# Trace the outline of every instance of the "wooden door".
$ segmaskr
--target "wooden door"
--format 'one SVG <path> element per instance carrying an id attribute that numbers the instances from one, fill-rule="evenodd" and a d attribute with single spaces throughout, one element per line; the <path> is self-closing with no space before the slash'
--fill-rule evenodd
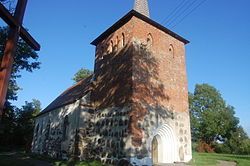
<path id="1" fill-rule="evenodd" d="M 156 138 L 157 137 L 154 137 L 152 143 L 152 156 L 153 164 L 157 164 L 158 162 L 158 142 Z"/>

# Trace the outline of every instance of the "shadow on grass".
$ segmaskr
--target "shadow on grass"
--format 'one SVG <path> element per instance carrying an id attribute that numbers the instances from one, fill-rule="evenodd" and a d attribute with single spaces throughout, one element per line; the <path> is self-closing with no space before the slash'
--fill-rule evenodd
<path id="1" fill-rule="evenodd" d="M 31 158 L 38 160 L 45 161 L 49 162 L 52 166 L 102 166 L 101 162 L 95 161 L 80 161 L 72 159 L 71 159 L 68 161 L 57 160 L 43 155 L 38 155 L 30 154 Z"/>

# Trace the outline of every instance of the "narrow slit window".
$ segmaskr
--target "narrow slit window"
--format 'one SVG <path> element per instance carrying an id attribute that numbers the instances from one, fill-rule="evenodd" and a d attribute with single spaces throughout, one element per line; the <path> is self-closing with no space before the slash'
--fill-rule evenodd
<path id="1" fill-rule="evenodd" d="M 147 47 L 149 47 L 149 48 L 153 46 L 153 38 L 151 33 L 150 32 L 147 36 Z"/>
<path id="2" fill-rule="evenodd" d="M 174 56 L 174 48 L 172 44 L 170 44 L 169 49 L 170 50 L 168 50 L 171 57 L 174 58 L 175 54 Z"/>
<path id="3" fill-rule="evenodd" d="M 122 35 L 121 46 L 124 47 L 125 43 L 125 34 L 123 32 Z"/>

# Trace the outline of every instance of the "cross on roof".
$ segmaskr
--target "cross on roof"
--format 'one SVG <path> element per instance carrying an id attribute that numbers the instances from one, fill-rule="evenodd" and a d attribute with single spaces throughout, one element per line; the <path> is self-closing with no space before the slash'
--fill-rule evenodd
<path id="1" fill-rule="evenodd" d="M 10 29 L 3 56 L 1 63 L 0 74 L 0 121 L 1 123 L 1 119 L 5 102 L 6 95 L 9 81 L 14 60 L 14 56 L 16 51 L 17 44 L 19 36 L 36 51 L 40 50 L 40 46 L 27 31 L 23 28 L 22 24 L 26 6 L 27 4 L 27 0 L 18 0 L 18 2 L 15 11 L 14 16 L 12 16 L 8 10 L 0 3 L 0 17 L 9 25 Z"/>
<path id="2" fill-rule="evenodd" d="M 134 10 L 148 17 L 150 17 L 149 11 L 148 2 L 147 0 L 135 0 L 134 5 Z"/>

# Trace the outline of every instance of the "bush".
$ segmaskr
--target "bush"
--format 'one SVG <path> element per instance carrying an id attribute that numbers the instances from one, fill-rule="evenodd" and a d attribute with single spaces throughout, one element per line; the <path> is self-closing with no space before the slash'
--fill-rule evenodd
<path id="1" fill-rule="evenodd" d="M 214 146 L 214 150 L 216 153 L 220 153 L 229 154 L 231 153 L 231 149 L 230 148 L 227 144 L 221 143 L 215 143 Z"/>
<path id="2" fill-rule="evenodd" d="M 198 153 L 199 152 L 202 153 L 206 152 L 209 153 L 213 153 L 214 151 L 214 147 L 213 149 L 212 145 L 210 145 L 203 141 L 199 141 L 196 149 Z"/>
<path id="3" fill-rule="evenodd" d="M 250 155 L 250 139 L 247 139 L 243 140 L 240 147 L 239 148 L 240 154 L 243 154 Z"/>

